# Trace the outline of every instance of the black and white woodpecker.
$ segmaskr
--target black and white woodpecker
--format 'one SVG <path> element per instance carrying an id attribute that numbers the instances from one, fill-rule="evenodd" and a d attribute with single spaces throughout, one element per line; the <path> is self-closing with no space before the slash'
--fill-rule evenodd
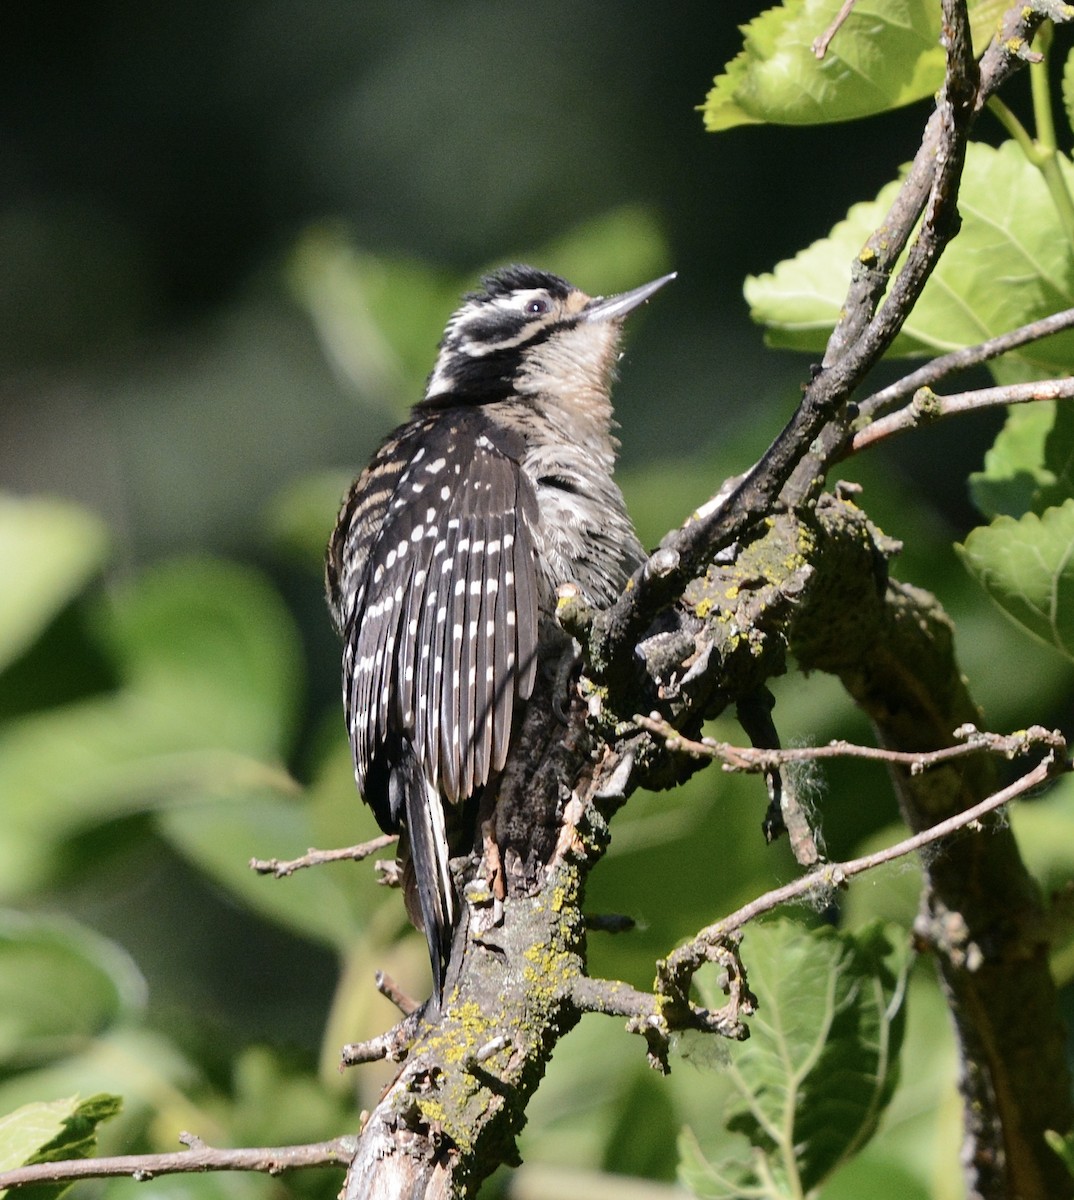
<path id="1" fill-rule="evenodd" d="M 558 587 L 571 583 L 594 608 L 612 603 L 644 556 L 612 473 L 616 451 L 610 395 L 624 317 L 672 278 L 670 274 L 626 293 L 593 299 L 554 274 L 514 265 L 489 275 L 449 319 L 423 399 L 383 444 L 347 494 L 328 548 L 326 575 L 329 606 L 343 640 L 343 699 L 358 789 L 385 832 L 404 832 L 432 965 L 435 1004 L 439 1008 L 459 901 L 452 880 L 446 806 L 460 806 L 494 784 L 507 759 L 517 703 L 530 697 L 537 669 L 539 629 L 554 617 Z"/>

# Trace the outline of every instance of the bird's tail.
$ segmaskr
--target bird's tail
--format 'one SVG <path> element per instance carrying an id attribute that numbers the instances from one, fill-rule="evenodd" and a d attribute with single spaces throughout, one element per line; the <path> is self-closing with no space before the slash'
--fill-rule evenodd
<path id="1" fill-rule="evenodd" d="M 427 940 L 433 976 L 433 999 L 436 1009 L 440 1007 L 455 923 L 456 901 L 449 866 L 450 855 L 445 822 L 444 802 L 437 789 L 427 778 L 413 749 L 407 744 L 399 762 L 392 770 L 390 788 L 402 790 L 402 796 L 392 796 L 393 811 L 403 811 L 410 851 L 410 870 L 404 884 L 408 911 L 424 931 Z M 417 895 L 417 905 L 412 904 L 415 890 Z"/>

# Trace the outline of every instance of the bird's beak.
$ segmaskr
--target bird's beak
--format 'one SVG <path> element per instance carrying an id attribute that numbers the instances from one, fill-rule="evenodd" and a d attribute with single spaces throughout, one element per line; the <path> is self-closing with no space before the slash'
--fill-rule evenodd
<path id="1" fill-rule="evenodd" d="M 677 273 L 673 272 L 627 292 L 607 297 L 598 297 L 592 300 L 582 312 L 585 322 L 615 320 L 623 317 L 645 301 L 664 285 L 676 278 Z"/>

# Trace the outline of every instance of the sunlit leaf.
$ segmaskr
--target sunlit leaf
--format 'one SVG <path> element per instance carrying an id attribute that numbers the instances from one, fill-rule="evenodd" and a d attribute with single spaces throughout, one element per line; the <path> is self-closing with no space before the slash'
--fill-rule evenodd
<path id="1" fill-rule="evenodd" d="M 1057 1153 L 1063 1161 L 1070 1176 L 1074 1179 L 1074 1134 L 1064 1136 L 1053 1130 L 1047 1130 L 1044 1135 L 1046 1141 L 1053 1151 Z"/>
<path id="2" fill-rule="evenodd" d="M 1018 519 L 999 517 L 991 525 L 973 530 L 959 549 L 964 564 L 989 594 L 1019 625 L 1069 658 L 1074 658 L 1074 499 L 1047 510 L 1040 516 L 1031 512 Z"/>
<path id="3" fill-rule="evenodd" d="M 988 518 L 1005 515 L 1017 518 L 1029 511 L 1040 511 L 1039 498 L 1041 492 L 1055 484 L 1055 477 L 1045 464 L 1046 447 L 1056 414 L 1055 401 L 1011 406 L 1002 429 L 985 455 L 983 470 L 969 476 L 970 494 L 976 507 Z"/>
<path id="4" fill-rule="evenodd" d="M 82 1101 L 76 1096 L 61 1100 L 28 1104 L 0 1119 L 0 1171 L 31 1164 L 89 1157 L 96 1147 L 96 1129 L 98 1124 L 115 1116 L 120 1111 L 121 1101 L 117 1096 L 99 1094 Z M 35 1185 L 31 1192 L 35 1200 L 54 1200 L 70 1187 L 69 1183 Z"/>
<path id="5" fill-rule="evenodd" d="M 744 1154 L 740 1138 L 727 1138 L 714 1150 L 697 1146 L 689 1135 L 683 1140 L 680 1179 L 700 1197 L 735 1197 L 759 1186 L 764 1175 L 783 1183 L 788 1196 L 806 1194 L 870 1139 L 895 1087 L 904 1019 L 902 1003 L 909 957 L 902 937 L 894 949 L 878 925 L 854 935 L 826 928 L 809 931 L 783 920 L 753 929 L 742 945 L 752 987 L 761 1002 L 748 1041 L 731 1046 L 729 1071 L 738 1095 L 726 1116 L 727 1130 L 745 1137 L 750 1150 Z M 757 1155 L 765 1160 L 760 1174 Z"/>
<path id="6" fill-rule="evenodd" d="M 946 251 L 894 345 L 893 354 L 940 352 L 973 344 L 1074 304 L 1074 256 L 1040 172 L 1028 163 L 1015 144 L 1007 142 L 997 150 L 979 143 L 970 144 L 960 194 L 961 231 Z M 892 182 L 871 202 L 855 205 L 829 235 L 778 266 L 772 273 L 748 279 L 745 288 L 753 318 L 766 326 L 768 339 L 774 345 L 820 352 L 837 319 L 850 281 L 852 267 L 869 235 L 880 226 L 899 186 Z M 1074 370 L 1074 336 L 1065 332 L 1000 359 L 994 368 L 1001 379 Z M 1074 190 L 1074 168 L 1061 157 L 1061 170 Z"/>
<path id="7" fill-rule="evenodd" d="M 933 94 L 943 82 L 945 58 L 940 41 L 940 10 L 933 0 L 859 0 L 835 33 L 821 59 L 813 51 L 814 42 L 833 26 L 842 0 L 787 0 L 780 6 L 767 10 L 743 28 L 744 48 L 716 80 L 703 108 L 706 129 L 715 132 L 739 125 L 764 122 L 791 125 L 837 122 L 882 112 Z M 986 0 L 970 6 L 975 45 L 980 49 L 992 33 L 1002 5 L 999 0 Z"/>
<path id="8" fill-rule="evenodd" d="M 108 542 L 103 524 L 86 510 L 58 500 L 0 495 L 0 560 L 3 582 L 0 588 L 0 671 L 23 653 L 60 610 L 83 589 L 105 560 Z"/>
<path id="9" fill-rule="evenodd" d="M 62 1100 L 32 1103 L 0 1117 L 0 1171 L 7 1171 L 26 1164 L 36 1153 L 62 1132 L 65 1122 L 78 1106 L 77 1096 Z"/>

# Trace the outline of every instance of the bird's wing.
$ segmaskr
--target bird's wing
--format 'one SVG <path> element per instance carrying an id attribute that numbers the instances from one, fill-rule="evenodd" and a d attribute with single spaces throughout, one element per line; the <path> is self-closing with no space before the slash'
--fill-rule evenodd
<path id="1" fill-rule="evenodd" d="M 479 410 L 459 410 L 457 414 L 441 413 L 398 445 L 404 459 L 388 498 L 379 500 L 379 519 L 360 562 L 360 581 L 351 585 L 344 565 L 337 588 L 344 639 L 344 699 L 359 788 L 384 823 L 397 827 L 401 813 L 386 810 L 389 798 L 379 782 L 394 750 L 404 738 L 410 744 L 428 782 L 450 802 L 468 797 L 505 764 L 515 699 L 531 694 L 536 666 L 537 626 L 537 580 L 534 540 L 536 494 L 519 467 L 520 446 L 487 427 Z M 356 505 L 354 521 L 368 521 L 373 505 Z"/>

